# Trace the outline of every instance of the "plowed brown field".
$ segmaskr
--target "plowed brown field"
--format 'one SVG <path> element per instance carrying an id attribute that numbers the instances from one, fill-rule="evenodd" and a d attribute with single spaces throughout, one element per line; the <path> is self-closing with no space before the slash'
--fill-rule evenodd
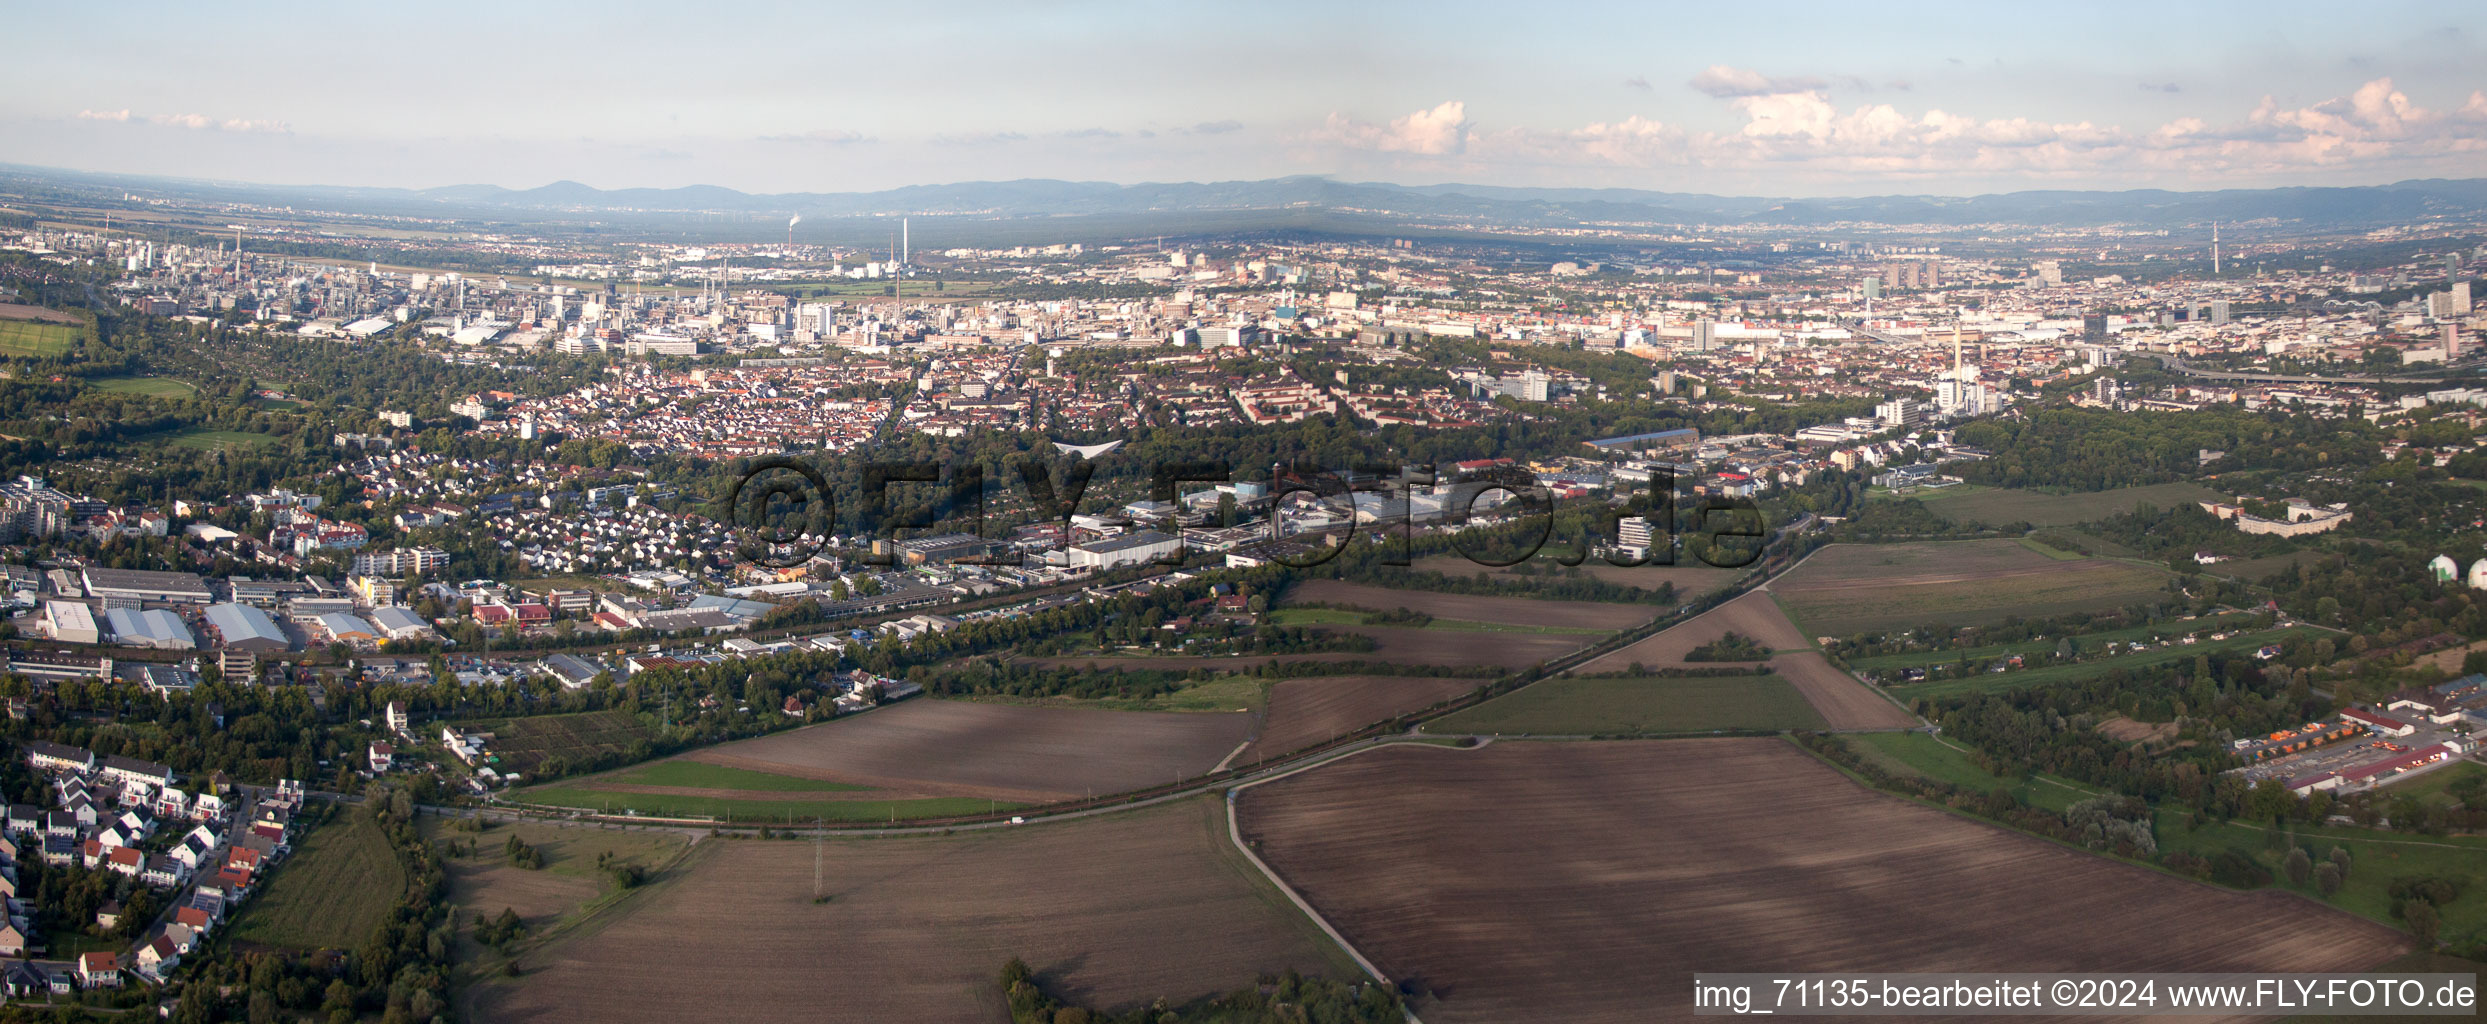
<path id="1" fill-rule="evenodd" d="M 1692 1019 L 1691 982 L 1695 971 L 2349 971 L 2373 967 L 2409 948 L 2400 933 L 2282 892 L 2232 892 L 2100 858 L 1863 789 L 1782 739 L 1732 739 L 1590 743 L 1501 742 L 1480 749 L 1384 748 L 1245 791 L 1240 822 L 1263 858 L 1387 975 L 1431 990 L 1414 1008 L 1430 1024 L 1515 1021 L 1616 1022 Z"/>
<path id="2" fill-rule="evenodd" d="M 820 848 L 828 902 L 812 901 L 816 849 L 811 842 L 708 840 L 679 879 L 631 896 L 611 917 L 525 957 L 525 978 L 493 982 L 474 994 L 475 1019 L 515 1024 L 730 1020 L 742 1024 L 919 1021 L 1000 1021 L 1009 1018 L 995 978 L 1007 958 L 1022 957 L 1054 990 L 1083 1003 L 1121 1009 L 1163 997 L 1175 1003 L 1248 985 L 1260 974 L 1291 968 L 1347 980 L 1356 969 L 1235 852 L 1226 837 L 1222 801 L 1204 798 L 1067 825 L 919 837 L 831 840 Z"/>
<path id="3" fill-rule="evenodd" d="M 1281 603 L 1339 605 L 1378 611 L 1404 609 L 1446 619 L 1528 626 L 1556 626 L 1618 630 L 1651 622 L 1663 608 L 1659 606 L 1587 601 L 1566 601 L 1447 593 L 1393 588 L 1329 579 L 1302 582 L 1288 589 Z"/>
<path id="4" fill-rule="evenodd" d="M 1165 713 L 1015 706 L 918 698 L 847 719 L 709 748 L 685 756 L 690 759 L 737 768 L 861 785 L 899 796 L 974 797 L 1026 803 L 1043 803 L 1139 789 L 1207 772 L 1251 735 L 1253 716 L 1239 713 Z"/>
<path id="5" fill-rule="evenodd" d="M 1485 679 L 1408 676 L 1358 676 L 1299 677 L 1278 682 L 1272 689 L 1266 719 L 1260 735 L 1238 760 L 1239 764 L 1295 751 L 1405 712 L 1417 710 L 1477 688 Z"/>

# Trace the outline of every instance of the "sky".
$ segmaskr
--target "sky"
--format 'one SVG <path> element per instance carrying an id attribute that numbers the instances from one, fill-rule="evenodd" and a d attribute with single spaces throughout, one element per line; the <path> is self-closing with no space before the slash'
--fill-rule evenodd
<path id="1" fill-rule="evenodd" d="M 1812 4 L 946 3 L 925 14 L 904 6 L 485 3 L 29 6 L 9 15 L 20 45 L 0 68 L 0 163 L 266 183 L 425 187 L 484 182 L 522 189 L 564 179 L 606 188 L 715 184 L 752 192 L 844 192 L 977 180 L 1218 181 L 1312 174 L 1356 181 L 1627 188 L 1771 196 L 1980 193 L 2026 189 L 2216 188 L 2362 184 L 2487 174 L 2487 32 L 2461 3 Z"/>

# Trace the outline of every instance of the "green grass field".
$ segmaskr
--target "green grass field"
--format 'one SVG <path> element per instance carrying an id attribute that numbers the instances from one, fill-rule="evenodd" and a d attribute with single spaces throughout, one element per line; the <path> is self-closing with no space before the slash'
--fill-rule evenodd
<path id="1" fill-rule="evenodd" d="M 339 818 L 313 831 L 233 924 L 233 933 L 240 941 L 300 949 L 354 948 L 370 937 L 406 889 L 405 873 L 382 830 L 355 807 L 341 809 Z"/>
<path id="2" fill-rule="evenodd" d="M 772 792 L 821 792 L 858 791 L 868 788 L 859 785 L 793 777 L 687 760 L 669 760 L 645 764 L 605 778 L 609 782 L 642 785 Z"/>
<path id="3" fill-rule="evenodd" d="M 2433 770 L 2407 782 L 2391 785 L 2380 792 L 2388 796 L 2408 796 L 2443 806 L 2455 806 L 2461 802 L 2449 792 L 2451 787 L 2466 780 L 2487 778 L 2487 765 L 2476 761 L 2463 761 L 2454 765 Z"/>
<path id="4" fill-rule="evenodd" d="M 612 814 L 632 813 L 655 817 L 710 817 L 743 822 L 776 822 L 800 825 L 819 819 L 830 821 L 882 821 L 948 817 L 1011 810 L 1023 805 L 966 798 L 938 798 L 891 800 L 781 800 L 615 792 L 556 785 L 514 792 L 510 797 L 518 802 L 580 809 Z"/>
<path id="5" fill-rule="evenodd" d="M 271 435 L 245 432 L 191 428 L 157 436 L 169 442 L 173 447 L 200 450 L 233 451 L 264 446 L 275 442 L 277 438 Z"/>
<path id="6" fill-rule="evenodd" d="M 2190 659 L 2197 655 L 2253 649 L 2295 637 L 2318 635 L 2321 631 L 2302 625 L 2236 636 L 2224 641 L 2174 645 L 2079 663 L 2047 666 L 2015 672 L 1982 673 L 1974 677 L 1892 686 L 1889 692 L 1904 699 L 1924 697 L 1935 698 L 1974 692 L 2000 691 L 2025 686 L 2045 686 L 2094 676 L 2118 669 L 2133 669 Z"/>
<path id="7" fill-rule="evenodd" d="M 1868 672 L 1951 663 L 1961 660 L 1976 661 L 2018 654 L 2050 653 L 2058 643 L 2054 637 L 1941 651 L 1912 652 L 1844 659 L 1851 668 Z M 2257 616 L 2241 613 L 2148 624 L 2079 635 L 2073 638 L 2081 649 L 2093 649 L 2096 645 L 2111 642 L 2130 642 L 2162 635 L 2177 636 L 2194 632 L 2211 632 L 2251 624 Z"/>
<path id="8" fill-rule="evenodd" d="M 2012 617 L 2041 618 L 2077 612 L 2111 611 L 2164 598 L 2169 574 L 2163 569 L 2098 558 L 2065 559 L 2009 539 L 1869 545 L 1840 543 L 1818 551 L 1770 586 L 1774 598 L 1808 636 L 1844 636 L 1926 626 L 1964 627 L 1996 623 Z"/>
<path id="9" fill-rule="evenodd" d="M 27 358 L 58 356 L 71 351 L 84 331 L 84 326 L 19 320 L 0 320 L 0 356 Z"/>
<path id="10" fill-rule="evenodd" d="M 2060 811 L 2092 794 L 2084 787 L 2045 778 L 2023 779 L 1995 775 L 1978 766 L 1969 753 L 1953 747 L 1925 732 L 1850 733 L 1838 737 L 1867 761 L 1896 774 L 1910 774 L 1952 784 L 1977 793 L 2005 789 L 2030 805 Z"/>
<path id="11" fill-rule="evenodd" d="M 2398 928 L 2388 889 L 2395 877 L 2425 875 L 2465 879 L 2460 897 L 2439 909 L 2442 941 L 2456 944 L 2487 934 L 2487 836 L 2431 837 L 2344 827 L 2300 827 L 2291 834 L 2293 843 L 2306 847 L 2319 864 L 2334 844 L 2347 848 L 2353 858 L 2347 881 L 2327 903 Z M 2189 828 L 2175 810 L 2162 809 L 2155 829 L 2162 851 L 2182 850 L 2208 856 L 2232 849 L 2252 857 L 2275 877 L 2274 887 L 2292 888 L 2282 869 L 2286 848 L 2272 849 L 2268 828 L 2234 821 Z M 2320 899 L 2309 886 L 2301 889 L 2309 898 Z"/>
<path id="12" fill-rule="evenodd" d="M 1359 610 L 1297 607 L 1277 609 L 1266 614 L 1266 621 L 1273 625 L 1286 626 L 1335 625 L 1363 625 L 1370 613 Z M 1491 632 L 1541 634 L 1582 634 L 1605 635 L 1614 631 L 1584 627 L 1519 625 L 1435 618 L 1420 628 L 1433 630 L 1463 632 Z"/>
<path id="13" fill-rule="evenodd" d="M 96 389 L 107 392 L 136 394 L 160 397 L 188 398 L 196 394 L 196 388 L 185 382 L 171 378 L 151 376 L 121 377 L 97 378 L 89 381 Z"/>
<path id="14" fill-rule="evenodd" d="M 1738 730 L 1824 729 L 1824 721 L 1792 686 L 1775 676 L 1551 678 L 1427 725 L 1427 731 L 1441 734 L 1656 735 Z"/>
<path id="15" fill-rule="evenodd" d="M 2098 520 L 2146 504 L 2163 509 L 2186 503 L 2228 500 L 2231 496 L 2194 483 L 2178 482 L 2122 488 L 2099 492 L 2059 494 L 2028 490 L 1956 487 L 1917 496 L 1928 509 L 1953 522 L 1973 522 L 1998 525 L 2023 521 L 2037 527 L 2057 527 Z"/>

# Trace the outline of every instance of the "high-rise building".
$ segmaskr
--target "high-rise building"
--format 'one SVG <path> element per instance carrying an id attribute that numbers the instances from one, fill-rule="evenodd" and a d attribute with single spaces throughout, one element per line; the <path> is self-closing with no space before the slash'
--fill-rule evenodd
<path id="1" fill-rule="evenodd" d="M 2473 311 L 2472 287 L 2470 282 L 2463 281 L 2453 284 L 2448 293 L 2452 307 L 2452 312 L 2456 315 L 2466 315 Z"/>
<path id="2" fill-rule="evenodd" d="M 2059 286 L 2063 283 L 2060 262 L 2052 260 L 2034 262 L 2033 268 L 2040 283 L 2045 286 Z"/>
<path id="3" fill-rule="evenodd" d="M 2210 304 L 2210 322 L 2215 325 L 2229 323 L 2231 315 L 2231 303 L 2227 300 L 2213 300 Z"/>
<path id="4" fill-rule="evenodd" d="M 2446 279 L 2448 286 L 2456 285 L 2459 281 L 2461 261 L 2458 252 L 2445 256 L 2444 261 Z"/>
<path id="5" fill-rule="evenodd" d="M 1863 281 L 1863 297 L 1869 300 L 1881 297 L 1882 289 L 1882 280 L 1876 276 L 1866 276 Z"/>
<path id="6" fill-rule="evenodd" d="M 1906 427 L 1918 423 L 1920 418 L 1920 403 L 1913 399 L 1903 397 L 1891 399 L 1876 406 L 1876 416 L 1885 427 Z"/>
<path id="7" fill-rule="evenodd" d="M 2083 339 L 2092 344 L 2103 344 L 2108 338 L 2107 316 L 2102 313 L 2085 314 L 2083 325 Z"/>
<path id="8" fill-rule="evenodd" d="M 1648 518 L 1636 516 L 1620 518 L 1618 526 L 1618 539 L 1620 546 L 1634 549 L 1639 552 L 1645 553 L 1651 549 L 1654 536 Z"/>
<path id="9" fill-rule="evenodd" d="M 1698 352 L 1708 352 L 1714 347 L 1715 337 L 1715 323 L 1708 319 L 1700 319 L 1693 324 L 1693 347 Z"/>

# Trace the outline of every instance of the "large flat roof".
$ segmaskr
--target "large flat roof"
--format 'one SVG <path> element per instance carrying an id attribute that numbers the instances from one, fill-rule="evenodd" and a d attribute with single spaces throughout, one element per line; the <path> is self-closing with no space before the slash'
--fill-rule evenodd
<path id="1" fill-rule="evenodd" d="M 91 567 L 82 571 L 89 590 L 110 590 L 147 593 L 170 593 L 191 594 L 204 597 L 210 593 L 203 579 L 192 573 L 112 569 Z"/>

